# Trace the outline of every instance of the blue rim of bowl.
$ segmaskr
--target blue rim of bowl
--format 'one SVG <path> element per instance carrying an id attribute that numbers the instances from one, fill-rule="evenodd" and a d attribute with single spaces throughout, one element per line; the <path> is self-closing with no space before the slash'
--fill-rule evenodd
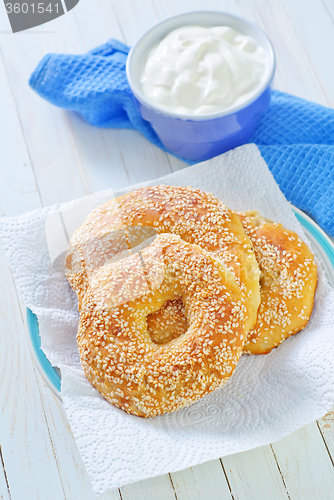
<path id="1" fill-rule="evenodd" d="M 29 333 L 29 338 L 33 357 L 42 376 L 47 384 L 57 397 L 61 399 L 60 393 L 61 387 L 61 378 L 59 370 L 51 365 L 41 348 L 41 340 L 37 316 L 27 307 L 27 321 Z M 301 225 L 306 232 L 306 237 L 311 236 L 311 243 L 317 242 L 327 259 L 327 263 L 331 266 L 327 270 L 327 278 L 330 284 L 334 287 L 334 248 L 333 244 L 326 234 L 311 218 L 295 207 L 292 207 L 294 214 Z"/>

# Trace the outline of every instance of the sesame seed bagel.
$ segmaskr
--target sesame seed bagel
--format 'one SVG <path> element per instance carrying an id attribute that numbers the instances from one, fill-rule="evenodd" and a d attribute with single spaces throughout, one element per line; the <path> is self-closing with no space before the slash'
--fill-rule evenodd
<path id="1" fill-rule="evenodd" d="M 143 417 L 151 417 L 176 410 L 190 404 L 224 384 L 232 374 L 242 352 L 246 334 L 246 309 L 242 292 L 234 277 L 221 262 L 195 244 L 186 243 L 178 235 L 162 234 L 148 240 L 140 247 L 129 252 L 120 259 L 107 262 L 92 275 L 80 305 L 80 319 L 77 339 L 83 368 L 89 380 L 109 402 L 129 413 Z M 180 297 L 183 302 L 188 325 L 187 333 L 164 345 L 158 345 L 152 341 L 147 329 L 146 318 L 157 310 L 168 300 L 174 300 Z"/>
<path id="2" fill-rule="evenodd" d="M 317 281 L 317 270 L 313 255 L 307 246 L 296 233 L 285 228 L 280 224 L 272 222 L 260 216 L 255 210 L 251 212 L 238 213 L 246 232 L 252 241 L 256 257 L 261 273 L 260 283 L 261 287 L 261 301 L 255 326 L 250 330 L 244 349 L 245 352 L 253 354 L 266 354 L 290 336 L 295 334 L 305 327 L 309 320 L 312 311 Z"/>
<path id="3" fill-rule="evenodd" d="M 134 247 L 153 234 L 170 233 L 179 235 L 184 241 L 198 245 L 222 261 L 233 274 L 242 290 L 247 311 L 246 326 L 248 330 L 255 324 L 258 306 L 260 302 L 259 271 L 251 242 L 245 232 L 238 216 L 212 195 L 190 187 L 160 186 L 142 188 L 104 204 L 93 210 L 84 223 L 72 237 L 68 260 L 71 260 L 72 274 L 69 281 L 77 292 L 79 304 L 90 279 L 98 267 L 124 250 Z"/>

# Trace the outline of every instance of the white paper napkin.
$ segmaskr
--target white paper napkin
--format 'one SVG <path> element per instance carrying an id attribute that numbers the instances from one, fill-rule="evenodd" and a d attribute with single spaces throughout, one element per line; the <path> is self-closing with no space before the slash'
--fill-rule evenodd
<path id="1" fill-rule="evenodd" d="M 139 186 L 133 186 L 121 192 L 106 191 L 70 203 L 38 210 L 16 218 L 0 219 L 0 237 L 4 245 L 17 286 L 26 304 L 38 315 L 43 349 L 52 364 L 60 368 L 62 376 L 62 396 L 66 413 L 95 492 L 100 495 L 111 489 L 146 478 L 178 470 L 213 459 L 270 443 L 323 415 L 334 404 L 334 293 L 329 287 L 319 266 L 319 281 L 312 318 L 306 329 L 290 339 L 266 356 L 242 356 L 235 372 L 225 387 L 216 391 L 194 404 L 177 412 L 149 419 L 144 419 L 127 414 L 106 402 L 87 380 L 81 367 L 76 342 L 78 316 L 76 299 L 63 273 L 62 267 L 69 237 L 94 207 L 109 199 Z M 212 193 L 234 210 L 256 209 L 266 217 L 282 223 L 305 239 L 301 228 L 255 145 L 246 145 L 208 161 L 141 185 L 190 185 Z"/>

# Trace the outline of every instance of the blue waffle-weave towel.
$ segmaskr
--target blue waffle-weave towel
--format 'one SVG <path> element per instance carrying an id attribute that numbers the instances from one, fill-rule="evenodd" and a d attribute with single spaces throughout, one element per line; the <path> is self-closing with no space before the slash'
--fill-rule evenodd
<path id="1" fill-rule="evenodd" d="M 281 189 L 289 201 L 312 216 L 328 234 L 334 236 L 334 110 L 301 99 L 278 91 L 273 91 L 272 102 L 251 141 L 257 145 Z M 116 40 L 110 40 L 105 44 L 83 55 L 49 54 L 43 58 L 29 79 L 30 86 L 41 96 L 53 104 L 77 112 L 89 123 L 98 127 L 135 129 L 160 148 L 165 149 L 149 123 L 142 119 L 133 101 L 130 89 L 126 78 L 125 67 L 129 47 Z"/>

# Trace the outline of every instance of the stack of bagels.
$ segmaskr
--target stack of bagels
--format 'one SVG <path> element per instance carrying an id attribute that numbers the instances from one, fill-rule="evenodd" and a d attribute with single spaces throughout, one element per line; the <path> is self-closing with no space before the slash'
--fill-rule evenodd
<path id="1" fill-rule="evenodd" d="M 212 195 L 198 189 L 160 185 L 140 189 L 106 203 L 93 210 L 73 236 L 66 260 L 66 275 L 78 298 L 80 317 L 77 339 L 82 366 L 89 380 L 110 403 L 129 413 L 143 417 L 151 417 L 180 409 L 225 384 L 233 372 L 242 353 L 265 354 L 305 327 L 311 315 L 317 281 L 317 270 L 312 253 L 296 233 L 264 218 L 256 212 L 235 213 Z"/>

